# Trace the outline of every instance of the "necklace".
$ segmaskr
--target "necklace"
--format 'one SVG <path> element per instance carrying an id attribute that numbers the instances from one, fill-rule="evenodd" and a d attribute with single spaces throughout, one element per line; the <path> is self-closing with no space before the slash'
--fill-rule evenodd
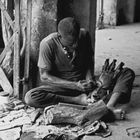
<path id="1" fill-rule="evenodd" d="M 69 48 L 65 46 L 61 43 L 60 36 L 58 34 L 59 41 L 61 45 L 62 49 L 64 53 L 67 57 L 68 59 L 73 60 L 73 56 L 75 55 L 75 51 L 72 52 L 70 50 L 69 52 Z"/>
<path id="2" fill-rule="evenodd" d="M 64 53 L 68 58 L 68 59 L 72 59 L 73 55 L 73 53 L 68 51 L 68 48 L 63 46 L 62 46 Z"/>

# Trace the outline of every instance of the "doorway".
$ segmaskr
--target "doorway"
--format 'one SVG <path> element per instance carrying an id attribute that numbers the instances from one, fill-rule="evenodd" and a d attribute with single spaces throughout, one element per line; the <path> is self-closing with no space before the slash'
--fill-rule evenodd
<path id="1" fill-rule="evenodd" d="M 134 22 L 140 22 L 140 13 L 139 15 L 140 11 L 140 0 L 136 0 L 135 7 L 135 11 L 134 15 L 135 13 L 134 18 Z"/>

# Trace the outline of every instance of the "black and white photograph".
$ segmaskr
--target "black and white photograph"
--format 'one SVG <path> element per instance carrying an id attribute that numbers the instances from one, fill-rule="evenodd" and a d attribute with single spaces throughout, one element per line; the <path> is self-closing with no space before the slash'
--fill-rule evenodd
<path id="1" fill-rule="evenodd" d="M 0 140 L 140 140 L 140 0 L 0 0 Z"/>

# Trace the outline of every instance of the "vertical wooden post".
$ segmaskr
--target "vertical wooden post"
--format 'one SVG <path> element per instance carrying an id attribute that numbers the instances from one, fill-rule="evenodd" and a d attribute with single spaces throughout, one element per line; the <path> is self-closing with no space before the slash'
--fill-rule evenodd
<path id="1" fill-rule="evenodd" d="M 104 21 L 103 23 L 104 17 L 104 13 L 103 8 L 104 4 L 103 6 L 104 0 L 99 0 L 100 3 L 99 8 L 99 15 L 97 25 L 97 29 L 103 29 L 104 27 Z"/>
<path id="2" fill-rule="evenodd" d="M 103 18 L 104 20 L 104 14 L 103 10 L 104 0 L 101 0 L 101 12 L 100 10 L 101 14 L 100 12 L 101 20 L 101 29 L 105 28 L 104 27 Z"/>
<path id="3" fill-rule="evenodd" d="M 20 53 L 20 0 L 16 0 L 14 1 L 15 3 L 15 24 L 14 28 L 15 36 L 14 53 L 14 62 L 13 75 L 13 79 L 14 93 L 14 97 L 15 95 L 18 99 L 19 97 L 19 92 L 20 76 L 19 72 L 20 70 L 20 58 L 19 53 L 20 55 L 19 51 Z"/>
<path id="4" fill-rule="evenodd" d="M 96 6 L 97 0 L 90 0 L 90 4 L 89 19 L 89 34 L 90 32 L 91 41 L 93 52 L 95 52 L 95 37 L 96 23 L 96 10 L 97 4 Z M 93 57 L 93 63 L 95 60 L 94 55 Z M 93 71 L 94 73 L 94 70 Z"/>
<path id="5" fill-rule="evenodd" d="M 32 0 L 27 0 L 27 42 L 25 52 L 25 56 L 24 71 L 24 78 L 23 93 L 23 97 L 21 98 L 25 99 L 24 98 L 25 93 L 29 90 L 29 72 L 30 60 L 30 56 L 31 42 L 31 28 L 32 14 Z"/>

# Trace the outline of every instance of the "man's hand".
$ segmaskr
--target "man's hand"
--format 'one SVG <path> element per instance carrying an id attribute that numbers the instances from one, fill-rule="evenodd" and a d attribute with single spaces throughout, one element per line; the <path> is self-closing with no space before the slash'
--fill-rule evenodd
<path id="1" fill-rule="evenodd" d="M 95 90 L 96 84 L 91 80 L 81 80 L 77 82 L 77 86 L 81 91 L 86 92 L 91 92 L 94 88 Z"/>
<path id="2" fill-rule="evenodd" d="M 118 61 L 114 59 L 110 65 L 109 63 L 109 59 L 106 59 L 106 60 L 102 68 L 102 71 L 100 76 L 98 80 L 97 81 L 97 82 L 100 88 L 101 87 L 105 89 L 109 89 L 113 83 L 116 79 L 117 76 L 119 75 L 123 68 L 124 64 L 123 62 L 120 63 L 116 69 L 115 70 L 116 65 L 116 61 Z"/>

